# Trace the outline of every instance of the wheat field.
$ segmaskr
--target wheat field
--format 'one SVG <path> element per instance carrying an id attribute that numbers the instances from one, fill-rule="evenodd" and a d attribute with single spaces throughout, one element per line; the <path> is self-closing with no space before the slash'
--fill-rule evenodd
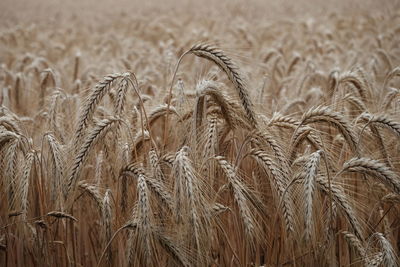
<path id="1" fill-rule="evenodd" d="M 399 266 L 400 228 L 400 3 L 396 1 L 277 1 L 267 0 L 179 1 L 43 0 L 2 0 L 0 8 L 0 266 L 376 266 Z"/>

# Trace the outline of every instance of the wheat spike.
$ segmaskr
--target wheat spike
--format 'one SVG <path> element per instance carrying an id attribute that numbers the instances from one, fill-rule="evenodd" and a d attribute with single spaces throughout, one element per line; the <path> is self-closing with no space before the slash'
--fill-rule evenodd
<path id="1" fill-rule="evenodd" d="M 83 165 L 86 160 L 91 149 L 97 142 L 100 139 L 113 127 L 120 123 L 120 120 L 116 118 L 112 118 L 108 119 L 105 119 L 97 123 L 97 124 L 93 129 L 88 135 L 85 140 L 78 152 L 73 163 L 69 177 L 66 184 L 66 188 L 64 190 L 64 196 L 67 197 L 67 195 L 75 185 L 79 177 L 81 169 Z"/>
<path id="2" fill-rule="evenodd" d="M 367 158 L 353 158 L 348 161 L 344 164 L 342 169 L 339 173 L 349 172 L 353 172 L 364 173 L 376 178 L 390 189 L 395 192 L 399 194 L 400 192 L 400 181 L 398 175 L 392 171 L 384 164 L 376 160 L 371 159 Z"/>
<path id="3" fill-rule="evenodd" d="M 225 55 L 223 51 L 217 48 L 207 44 L 198 44 L 193 46 L 189 51 L 197 56 L 205 58 L 212 61 L 218 65 L 227 75 L 229 79 L 233 84 L 242 102 L 243 108 L 245 109 L 248 119 L 252 125 L 252 126 L 256 127 L 257 123 L 253 105 L 250 98 L 244 83 L 244 81 L 239 72 L 237 67 L 228 56 Z"/>
<path id="4" fill-rule="evenodd" d="M 85 102 L 79 117 L 78 122 L 77 128 L 75 134 L 75 141 L 77 145 L 80 142 L 81 138 L 84 134 L 85 129 L 92 118 L 97 105 L 106 94 L 110 88 L 113 81 L 124 76 L 120 73 L 116 73 L 105 76 L 103 80 L 98 83 L 87 98 Z"/>

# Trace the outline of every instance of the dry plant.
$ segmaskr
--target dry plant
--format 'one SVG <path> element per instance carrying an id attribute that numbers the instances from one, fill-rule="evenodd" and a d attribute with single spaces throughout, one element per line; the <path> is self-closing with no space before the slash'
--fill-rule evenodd
<path id="1" fill-rule="evenodd" d="M 400 234 L 400 117 L 399 113 L 400 67 L 400 6 L 384 0 L 387 9 L 377 9 L 372 0 L 356 4 L 348 10 L 327 4 L 329 12 L 307 16 L 294 15 L 291 10 L 321 4 L 317 1 L 277 6 L 268 1 L 251 0 L 248 11 L 241 2 L 232 1 L 215 4 L 215 8 L 194 2 L 180 7 L 180 16 L 159 0 L 131 15 L 132 2 L 111 11 L 108 0 L 89 8 L 85 2 L 65 5 L 65 12 L 81 10 L 81 15 L 53 20 L 37 13 L 57 9 L 44 0 L 35 8 L 15 6 L 7 0 L 0 5 L 5 18 L 0 20 L 0 42 L 0 266 L 399 266 Z M 285 15 L 263 19 L 263 11 L 268 5 Z M 192 17 L 194 10 L 206 15 L 207 19 Z"/>

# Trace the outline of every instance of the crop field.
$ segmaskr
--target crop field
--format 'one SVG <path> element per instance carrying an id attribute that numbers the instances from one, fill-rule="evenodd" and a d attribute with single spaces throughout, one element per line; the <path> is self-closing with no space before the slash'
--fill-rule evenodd
<path id="1" fill-rule="evenodd" d="M 324 1 L 220 0 L 191 1 L 85 0 L 1 0 L 0 5 L 0 266 L 74 267 L 87 266 L 252 266 L 400 266 L 400 1 Z"/>

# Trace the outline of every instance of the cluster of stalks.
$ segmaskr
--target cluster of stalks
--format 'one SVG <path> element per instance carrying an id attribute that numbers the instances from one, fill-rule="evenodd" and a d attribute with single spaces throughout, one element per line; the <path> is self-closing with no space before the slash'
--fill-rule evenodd
<path id="1" fill-rule="evenodd" d="M 96 66 L 90 66 L 84 47 L 80 53 L 44 39 L 60 39 L 58 31 L 42 33 L 38 26 L 10 29 L 0 34 L 0 105 L 0 265 L 5 266 L 398 266 L 400 243 L 400 172 L 399 151 L 400 129 L 399 102 L 400 16 L 350 19 L 335 13 L 328 26 L 287 21 L 270 26 L 263 33 L 238 26 L 231 33 L 261 59 L 248 67 L 239 68 L 233 57 L 210 42 L 196 43 L 188 38 L 180 39 L 177 27 L 169 31 L 170 43 L 149 43 L 159 61 L 138 51 L 127 51 L 131 43 L 102 40 L 95 48 L 101 59 L 113 53 L 112 66 L 121 70 L 97 80 Z M 32 42 L 38 50 L 48 48 L 47 54 L 22 53 Z M 162 27 L 162 20 L 149 26 L 152 30 Z M 63 53 L 74 55 L 69 58 L 62 58 Z"/>

